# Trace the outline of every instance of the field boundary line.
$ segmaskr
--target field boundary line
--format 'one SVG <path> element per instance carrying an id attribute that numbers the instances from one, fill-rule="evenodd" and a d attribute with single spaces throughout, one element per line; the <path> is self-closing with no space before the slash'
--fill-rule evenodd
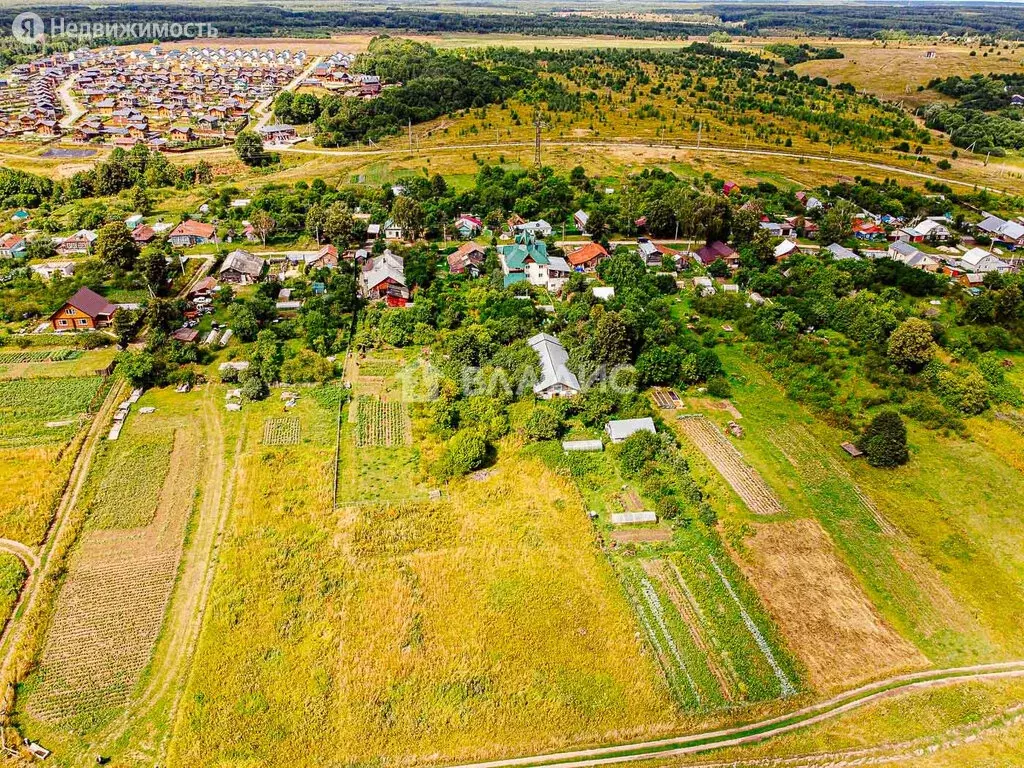
<path id="1" fill-rule="evenodd" d="M 452 765 L 448 768 L 512 768 L 516 766 L 541 766 L 545 768 L 584 767 L 606 765 L 697 753 L 733 746 L 751 744 L 841 715 L 857 708 L 907 692 L 921 690 L 968 681 L 1018 678 L 1024 676 L 1024 660 L 1010 661 L 908 673 L 876 681 L 794 711 L 767 719 L 719 730 L 694 733 L 644 742 L 635 742 L 563 752 L 482 762 Z"/>

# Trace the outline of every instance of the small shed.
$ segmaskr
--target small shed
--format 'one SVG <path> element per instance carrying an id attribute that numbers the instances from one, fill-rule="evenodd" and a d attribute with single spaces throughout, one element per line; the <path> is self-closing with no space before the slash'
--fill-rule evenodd
<path id="1" fill-rule="evenodd" d="M 613 513 L 611 516 L 611 522 L 616 525 L 654 523 L 658 522 L 656 512 L 650 511 L 636 511 L 634 512 Z"/>
<path id="2" fill-rule="evenodd" d="M 588 440 L 562 441 L 562 447 L 565 452 L 598 452 L 603 451 L 603 444 L 601 440 Z"/>
<path id="3" fill-rule="evenodd" d="M 634 434 L 641 431 L 646 431 L 656 435 L 657 431 L 653 419 L 648 417 L 638 419 L 616 420 L 611 421 L 606 424 L 605 430 L 613 443 L 621 443 L 629 437 Z"/>

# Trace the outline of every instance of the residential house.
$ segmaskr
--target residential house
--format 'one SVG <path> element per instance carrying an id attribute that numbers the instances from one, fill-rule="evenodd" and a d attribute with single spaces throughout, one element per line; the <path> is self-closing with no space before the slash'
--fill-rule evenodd
<path id="1" fill-rule="evenodd" d="M 0 257 L 7 258 L 24 256 L 27 251 L 27 243 L 24 237 L 17 234 L 7 233 L 0 236 Z"/>
<path id="2" fill-rule="evenodd" d="M 141 245 L 149 243 L 156 237 L 156 233 L 152 227 L 143 223 L 139 223 L 132 231 L 132 237 L 135 242 Z"/>
<path id="3" fill-rule="evenodd" d="M 722 191 L 724 195 L 728 196 L 734 194 L 732 193 L 740 192 L 740 188 L 739 184 L 733 181 L 726 181 L 723 185 Z"/>
<path id="4" fill-rule="evenodd" d="M 696 251 L 696 255 L 703 265 L 708 266 L 718 260 L 722 260 L 731 268 L 738 268 L 739 264 L 739 254 L 726 244 L 720 241 L 716 241 L 705 245 Z"/>
<path id="5" fill-rule="evenodd" d="M 106 299 L 88 288 L 82 287 L 59 309 L 50 316 L 50 322 L 55 331 L 84 330 L 91 330 L 109 325 L 118 308 Z"/>
<path id="6" fill-rule="evenodd" d="M 835 260 L 860 260 L 861 258 L 857 253 L 837 243 L 834 243 L 823 249 L 825 253 L 831 254 L 831 258 Z"/>
<path id="7" fill-rule="evenodd" d="M 450 274 L 462 274 L 469 273 L 474 277 L 478 275 L 486 257 L 486 250 L 475 242 L 467 242 L 447 257 Z"/>
<path id="8" fill-rule="evenodd" d="M 796 234 L 793 225 L 787 221 L 782 223 L 778 223 L 770 221 L 761 221 L 760 228 L 765 230 L 773 237 L 782 237 L 787 238 L 792 237 Z"/>
<path id="9" fill-rule="evenodd" d="M 262 274 L 265 263 L 262 258 L 242 249 L 236 249 L 226 256 L 219 270 L 218 278 L 221 282 L 245 285 L 258 282 Z"/>
<path id="10" fill-rule="evenodd" d="M 461 238 L 467 240 L 473 238 L 483 230 L 483 222 L 478 217 L 468 214 L 461 214 L 455 221 L 455 227 Z"/>
<path id="11" fill-rule="evenodd" d="M 891 243 L 887 252 L 888 257 L 901 262 L 910 267 L 921 269 L 928 272 L 938 272 L 942 264 L 938 259 L 928 255 L 909 244 L 901 241 Z"/>
<path id="12" fill-rule="evenodd" d="M 293 141 L 297 138 L 297 131 L 293 126 L 285 124 L 274 124 L 260 128 L 259 132 L 264 142 L 270 144 L 285 143 Z"/>
<path id="13" fill-rule="evenodd" d="M 587 233 L 587 225 L 589 221 L 589 215 L 581 209 L 574 213 L 573 218 L 575 224 L 580 233 L 586 235 Z"/>
<path id="14" fill-rule="evenodd" d="M 87 254 L 91 249 L 93 244 L 97 238 L 97 234 L 93 231 L 83 229 L 66 238 L 61 241 L 56 250 L 60 255 Z"/>
<path id="15" fill-rule="evenodd" d="M 46 281 L 49 281 L 55 274 L 59 274 L 63 277 L 73 277 L 75 272 L 75 262 L 71 261 L 56 261 L 50 260 L 31 267 L 32 271 Z"/>
<path id="16" fill-rule="evenodd" d="M 1024 226 L 1016 221 L 1007 221 L 990 214 L 985 214 L 985 218 L 977 225 L 978 229 L 988 235 L 994 240 L 998 241 L 1013 249 L 1024 246 Z"/>
<path id="17" fill-rule="evenodd" d="M 216 229 L 212 224 L 186 219 L 172 230 L 169 237 L 171 244 L 176 247 L 190 247 L 216 241 Z"/>
<path id="18" fill-rule="evenodd" d="M 893 234 L 894 238 L 905 242 L 914 243 L 928 242 L 933 243 L 940 243 L 947 242 L 951 237 L 950 231 L 946 225 L 945 217 L 930 217 L 922 220 L 913 225 L 906 226 L 897 230 Z"/>
<path id="19" fill-rule="evenodd" d="M 384 301 L 391 306 L 406 306 L 410 295 L 405 276 L 403 259 L 387 249 L 383 254 L 369 259 L 364 263 L 360 277 L 362 292 L 365 299 L 372 301 Z"/>
<path id="20" fill-rule="evenodd" d="M 592 242 L 584 245 L 568 254 L 567 260 L 572 269 L 579 272 L 592 272 L 596 271 L 597 265 L 609 256 L 607 251 L 600 243 Z"/>
<path id="21" fill-rule="evenodd" d="M 983 274 L 991 272 L 1006 273 L 1010 271 L 1011 265 L 981 248 L 976 247 L 969 250 L 960 257 L 954 264 L 964 273 L 972 273 Z"/>
<path id="22" fill-rule="evenodd" d="M 776 245 L 774 249 L 774 257 L 776 262 L 780 262 L 799 252 L 799 248 L 794 240 L 784 239 Z"/>
<path id="23" fill-rule="evenodd" d="M 323 246 L 316 254 L 314 258 L 307 262 L 309 268 L 314 269 L 333 269 L 337 268 L 339 259 L 337 248 L 333 245 L 328 244 Z"/>
<path id="24" fill-rule="evenodd" d="M 531 234 L 538 238 L 546 238 L 551 236 L 553 230 L 550 224 L 544 220 L 539 220 L 520 223 L 514 226 L 514 231 L 518 233 L 526 232 Z"/>
<path id="25" fill-rule="evenodd" d="M 404 240 L 404 231 L 394 220 L 389 218 L 385 222 L 383 230 L 385 239 L 396 240 Z"/>
<path id="26" fill-rule="evenodd" d="M 523 231 L 517 234 L 514 245 L 498 246 L 499 259 L 505 276 L 504 281 L 505 287 L 524 280 L 534 286 L 542 286 L 553 292 L 559 292 L 570 274 L 570 267 L 567 261 L 559 257 L 549 256 L 546 244 L 529 231 Z"/>
<path id="27" fill-rule="evenodd" d="M 656 243 L 645 237 L 642 237 L 637 240 L 639 254 L 647 266 L 661 267 L 666 256 L 670 257 L 678 263 L 687 261 L 686 257 L 679 252 L 664 245 Z"/>
<path id="28" fill-rule="evenodd" d="M 568 368 L 569 354 L 557 338 L 545 333 L 540 333 L 528 339 L 527 344 L 538 354 L 540 365 L 540 374 L 538 382 L 534 385 L 533 390 L 536 396 L 542 399 L 551 399 L 557 397 L 571 397 L 580 393 L 581 389 L 577 376 Z"/>

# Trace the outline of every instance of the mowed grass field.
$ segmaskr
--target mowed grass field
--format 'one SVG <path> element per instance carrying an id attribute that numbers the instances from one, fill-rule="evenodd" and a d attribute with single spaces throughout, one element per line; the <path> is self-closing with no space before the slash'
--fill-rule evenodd
<path id="1" fill-rule="evenodd" d="M 301 419 L 301 442 L 295 445 L 256 445 L 265 418 L 280 418 L 282 406 L 274 394 L 265 403 L 246 405 L 239 417 L 248 420 L 250 439 L 206 623 L 171 744 L 169 764 L 218 765 L 225 759 L 269 765 L 319 765 L 341 762 L 467 759 L 662 732 L 676 712 L 669 691 L 644 645 L 612 569 L 598 549 L 578 496 L 570 484 L 536 460 L 507 455 L 486 479 L 454 482 L 440 499 L 333 507 L 334 451 L 338 413 L 330 399 L 307 389 L 289 416 Z"/>
<path id="2" fill-rule="evenodd" d="M 1024 614 L 1024 570 L 1022 560 L 1022 508 L 1013 502 L 1024 492 L 1024 474 L 978 440 L 948 439 L 910 424 L 911 462 L 903 468 L 886 472 L 846 458 L 838 444 L 850 437 L 820 423 L 787 398 L 767 374 L 738 346 L 719 348 L 731 378 L 746 437 L 736 443 L 746 460 L 756 467 L 777 492 L 788 510 L 781 518 L 815 518 L 882 618 L 937 666 L 1020 657 L 1024 650 L 1018 617 Z M 728 537 L 742 554 L 748 546 L 758 556 L 752 522 L 735 524 Z M 1020 435 L 1000 434 L 1006 445 L 1019 445 Z M 710 414 L 723 421 L 723 411 Z"/>

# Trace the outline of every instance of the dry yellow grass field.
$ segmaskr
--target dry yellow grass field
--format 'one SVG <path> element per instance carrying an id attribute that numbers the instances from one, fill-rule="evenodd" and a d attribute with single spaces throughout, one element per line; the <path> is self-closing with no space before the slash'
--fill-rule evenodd
<path id="1" fill-rule="evenodd" d="M 754 534 L 745 540 L 745 549 L 736 559 L 782 629 L 794 653 L 806 665 L 811 684 L 821 692 L 841 689 L 869 679 L 927 666 L 929 662 L 921 653 L 886 624 L 839 557 L 827 534 L 815 520 L 804 520 L 756 525 Z"/>
<path id="2" fill-rule="evenodd" d="M 833 83 L 848 82 L 881 98 L 905 102 L 913 108 L 919 105 L 925 97 L 917 92 L 917 86 L 925 85 L 934 78 L 958 75 L 964 78 L 976 73 L 1018 73 L 1024 65 L 1024 50 L 1014 45 L 1008 50 L 1001 47 L 985 56 L 989 49 L 947 44 L 936 45 L 882 44 L 878 42 L 858 41 L 846 41 L 835 44 L 844 54 L 844 59 L 809 61 L 793 67 L 800 74 L 826 77 Z M 926 100 L 935 101 L 944 98 L 933 92 L 927 94 Z M 934 57 L 928 58 L 928 52 L 934 52 Z"/>
<path id="3" fill-rule="evenodd" d="M 207 620 L 170 749 L 169 764 L 217 765 L 220 755 L 267 765 L 322 765 L 339 761 L 467 759 L 662 731 L 675 719 L 667 688 L 638 637 L 630 610 L 571 486 L 538 463 L 499 462 L 497 472 L 484 481 L 466 480 L 452 485 L 442 501 L 332 508 L 333 461 L 337 412 L 306 393 L 289 415 L 302 419 L 299 445 L 257 445 L 265 418 L 280 415 L 279 399 L 247 405 L 241 415 L 252 427 Z M 341 474 L 350 471 L 343 453 Z"/>

